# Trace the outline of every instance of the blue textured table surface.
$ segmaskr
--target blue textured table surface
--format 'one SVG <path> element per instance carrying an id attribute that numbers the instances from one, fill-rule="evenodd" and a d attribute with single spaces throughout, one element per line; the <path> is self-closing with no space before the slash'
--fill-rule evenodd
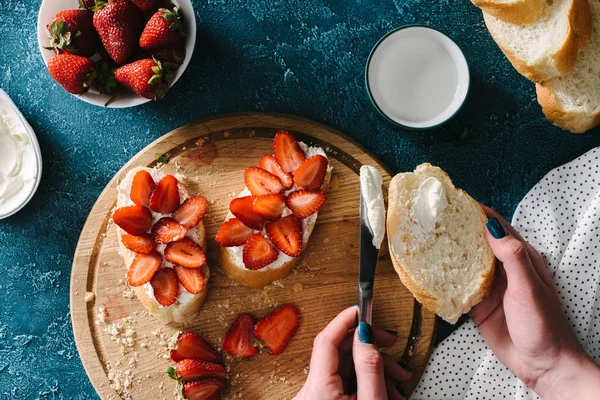
<path id="1" fill-rule="evenodd" d="M 0 397 L 7 399 L 88 399 L 97 397 L 79 360 L 73 338 L 69 310 L 69 285 L 72 257 L 82 226 L 99 193 L 119 168 L 147 144 L 178 126 L 216 114 L 252 110 L 284 112 L 310 118 L 333 127 L 356 139 L 396 171 L 406 171 L 425 161 L 442 166 L 459 185 L 509 218 L 521 198 L 546 172 L 600 144 L 600 133 L 574 136 L 548 124 L 535 100 L 534 85 L 516 73 L 494 44 L 477 9 L 466 0 L 386 0 L 382 1 L 266 0 L 224 0 L 194 1 L 199 28 L 196 50 L 188 70 L 163 101 L 131 109 L 108 110 L 86 104 L 67 94 L 52 80 L 44 66 L 37 47 L 36 22 L 40 0 L 0 0 L 0 36 L 3 42 L 0 53 L 0 85 L 14 100 L 37 133 L 44 157 L 44 172 L 38 194 L 21 213 L 0 222 Z M 364 64 L 371 48 L 381 36 L 397 26 L 416 23 L 428 24 L 447 32 L 462 48 L 471 67 L 472 85 L 468 100 L 460 115 L 471 126 L 471 137 L 460 143 L 440 139 L 439 132 L 406 132 L 388 123 L 373 110 L 364 88 Z"/>

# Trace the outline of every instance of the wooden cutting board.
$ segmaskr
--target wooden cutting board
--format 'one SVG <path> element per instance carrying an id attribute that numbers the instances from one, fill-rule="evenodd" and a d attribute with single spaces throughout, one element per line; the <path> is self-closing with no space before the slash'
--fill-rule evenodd
<path id="1" fill-rule="evenodd" d="M 313 339 L 340 311 L 357 301 L 359 243 L 359 169 L 362 164 L 375 165 L 383 175 L 386 195 L 391 172 L 358 145 L 334 130 L 309 120 L 281 114 L 245 113 L 216 117 L 190 124 L 170 132 L 145 148 L 121 169 L 105 188 L 91 211 L 84 227 L 75 253 L 71 281 L 71 314 L 77 347 L 88 376 L 101 398 L 176 399 L 176 384 L 164 374 L 165 369 L 174 364 L 167 358 L 166 344 L 182 329 L 199 333 L 218 348 L 229 325 L 240 312 L 250 312 L 260 319 L 281 304 L 293 303 L 301 310 L 302 324 L 285 352 L 277 357 L 262 353 L 253 360 L 228 363 L 229 383 L 224 398 L 261 399 L 288 399 L 293 397 L 306 380 Z M 168 157 L 169 162 L 160 167 L 169 173 L 181 172 L 186 176 L 185 185 L 192 194 L 201 194 L 209 200 L 210 208 L 204 219 L 208 235 L 208 257 L 211 270 L 210 291 L 206 302 L 195 320 L 187 326 L 165 325 L 149 315 L 127 287 L 125 267 L 119 255 L 115 228 L 111 220 L 111 213 L 116 203 L 117 183 L 129 169 L 138 166 L 156 166 L 159 154 Z M 229 203 L 243 188 L 243 170 L 256 163 L 263 154 L 272 154 L 272 139 L 279 129 L 290 130 L 299 141 L 324 147 L 333 166 L 333 175 L 327 203 L 320 212 L 316 227 L 302 258 L 288 278 L 260 290 L 240 286 L 226 278 L 219 266 L 218 249 L 214 237 L 226 215 Z M 411 393 L 418 381 L 429 356 L 436 327 L 435 316 L 421 307 L 401 283 L 393 269 L 385 239 L 380 253 L 375 285 L 373 326 L 399 331 L 398 343 L 385 351 L 412 367 L 414 371 L 413 379 L 405 384 L 406 392 Z"/>

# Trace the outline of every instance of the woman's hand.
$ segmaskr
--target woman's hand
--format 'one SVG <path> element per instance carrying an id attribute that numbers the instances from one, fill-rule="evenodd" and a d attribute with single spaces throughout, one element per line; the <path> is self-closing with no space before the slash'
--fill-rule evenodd
<path id="1" fill-rule="evenodd" d="M 381 400 L 385 399 L 400 400 L 406 398 L 396 386 L 398 382 L 410 379 L 411 373 L 401 368 L 395 359 L 389 355 L 380 353 L 375 343 L 382 347 L 390 347 L 397 341 L 397 334 L 387 331 L 372 328 L 367 324 L 363 324 L 356 330 L 358 309 L 354 306 L 343 311 L 315 338 L 309 373 L 306 383 L 294 399 L 299 400 L 339 400 L 360 399 Z"/>
<path id="2" fill-rule="evenodd" d="M 483 207 L 490 218 L 487 224 L 487 237 L 491 247 L 498 260 L 495 285 L 490 296 L 471 311 L 471 317 L 489 346 L 499 360 L 543 399 L 595 399 L 600 391 L 600 369 L 586 353 L 578 341 L 563 312 L 554 284 L 540 254 L 517 233 L 501 216 L 491 209 Z"/>

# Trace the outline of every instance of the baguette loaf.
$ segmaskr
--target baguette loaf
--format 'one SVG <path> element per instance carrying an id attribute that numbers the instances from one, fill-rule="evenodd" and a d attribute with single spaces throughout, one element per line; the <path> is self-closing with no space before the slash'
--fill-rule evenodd
<path id="1" fill-rule="evenodd" d="M 480 8 L 485 12 L 503 21 L 513 24 L 530 24 L 536 21 L 542 13 L 547 0 L 470 0 L 473 4 Z"/>

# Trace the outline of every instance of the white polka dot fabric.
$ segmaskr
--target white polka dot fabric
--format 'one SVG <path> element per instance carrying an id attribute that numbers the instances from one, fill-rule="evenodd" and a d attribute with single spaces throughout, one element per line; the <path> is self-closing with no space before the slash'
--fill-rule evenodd
<path id="1" fill-rule="evenodd" d="M 512 224 L 543 256 L 556 284 L 564 311 L 583 346 L 596 362 L 600 362 L 600 251 L 598 247 L 600 242 L 600 148 L 596 148 L 573 161 L 550 172 L 526 195 L 515 211 Z M 472 321 L 468 321 L 435 348 L 421 380 L 411 399 L 416 400 L 479 399 L 540 399 L 537 395 L 501 364 L 486 345 Z"/>

